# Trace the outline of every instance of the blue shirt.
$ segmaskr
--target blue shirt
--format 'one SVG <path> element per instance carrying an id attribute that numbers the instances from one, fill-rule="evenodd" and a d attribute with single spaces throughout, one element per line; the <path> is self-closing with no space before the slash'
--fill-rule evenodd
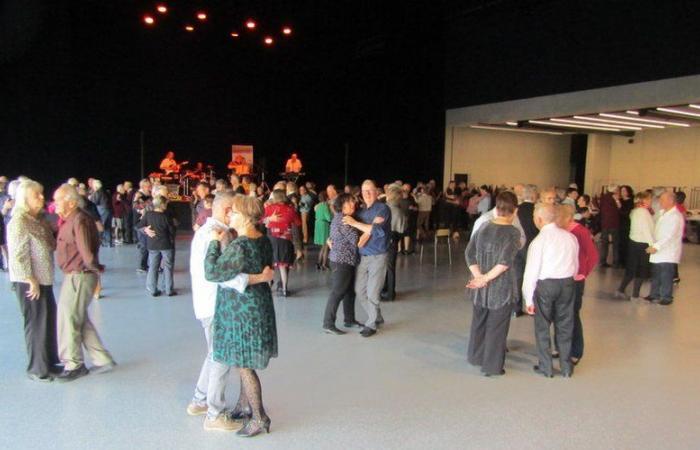
<path id="1" fill-rule="evenodd" d="M 362 246 L 359 250 L 361 256 L 369 256 L 383 254 L 389 251 L 391 234 L 391 224 L 392 218 L 390 209 L 386 204 L 376 201 L 371 207 L 359 209 L 358 217 L 359 221 L 365 224 L 372 224 L 372 228 L 370 238 L 363 248 Z M 382 217 L 385 221 L 380 224 L 373 224 L 373 222 L 376 217 Z"/>
<path id="2" fill-rule="evenodd" d="M 345 264 L 353 266 L 357 265 L 358 259 L 358 249 L 357 245 L 359 237 L 359 232 L 357 229 L 342 223 L 343 213 L 336 213 L 330 225 L 330 239 L 332 243 L 332 247 L 329 254 L 329 258 L 332 262 Z"/>

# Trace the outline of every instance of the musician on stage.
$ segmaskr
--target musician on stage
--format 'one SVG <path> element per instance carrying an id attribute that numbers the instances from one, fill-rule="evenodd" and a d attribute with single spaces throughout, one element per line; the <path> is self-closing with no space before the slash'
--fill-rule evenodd
<path id="1" fill-rule="evenodd" d="M 289 158 L 286 164 L 285 171 L 285 172 L 290 173 L 300 173 L 302 169 L 302 164 L 301 160 L 297 158 L 297 153 L 292 153 L 290 160 Z"/>
<path id="2" fill-rule="evenodd" d="M 175 159 L 175 154 L 171 151 L 167 151 L 165 158 L 161 162 L 159 168 L 168 175 L 174 172 L 179 172 L 180 167 L 179 166 Z"/>
<path id="3" fill-rule="evenodd" d="M 250 166 L 244 156 L 238 153 L 234 158 L 228 165 L 227 167 L 233 171 L 237 175 L 250 175 Z"/>
<path id="4" fill-rule="evenodd" d="M 198 179 L 202 179 L 203 178 L 205 174 L 204 170 L 204 164 L 201 162 L 197 162 L 194 169 L 190 172 L 191 176 Z"/>

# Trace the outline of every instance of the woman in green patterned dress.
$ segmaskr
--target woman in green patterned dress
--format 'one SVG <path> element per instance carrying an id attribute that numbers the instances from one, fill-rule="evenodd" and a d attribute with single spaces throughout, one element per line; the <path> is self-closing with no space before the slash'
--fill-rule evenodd
<path id="1" fill-rule="evenodd" d="M 270 419 L 266 414 L 262 402 L 261 384 L 255 370 L 266 369 L 271 357 L 277 357 L 278 347 L 274 305 L 269 284 L 261 283 L 248 286 L 243 293 L 230 289 L 218 288 L 216 307 L 213 322 L 213 359 L 219 363 L 239 369 L 242 395 L 232 414 L 234 419 L 247 419 L 237 435 L 245 437 L 255 436 L 264 430 L 269 433 Z M 272 266 L 272 249 L 269 239 L 255 228 L 264 211 L 258 199 L 238 195 L 234 198 L 228 224 L 237 231 L 238 237 L 221 251 L 221 242 L 226 232 L 216 230 L 212 232 L 212 240 L 207 251 L 205 262 L 205 276 L 208 281 L 225 282 L 242 273 L 260 273 L 267 266 Z"/>
<path id="2" fill-rule="evenodd" d="M 318 198 L 319 202 L 315 207 L 315 217 L 314 240 L 314 244 L 321 246 L 317 264 L 317 270 L 325 270 L 329 269 L 328 260 L 329 248 L 327 243 L 330 233 L 330 226 L 333 216 L 327 200 L 327 196 L 324 192 L 320 192 Z"/>

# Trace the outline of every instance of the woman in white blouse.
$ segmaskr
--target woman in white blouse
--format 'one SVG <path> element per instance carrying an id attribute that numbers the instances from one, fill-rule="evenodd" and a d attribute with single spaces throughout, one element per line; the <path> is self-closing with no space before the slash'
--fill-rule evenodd
<path id="1" fill-rule="evenodd" d="M 630 214 L 630 221 L 631 221 L 629 238 L 630 240 L 627 251 L 626 268 L 624 277 L 619 288 L 615 293 L 615 297 L 623 299 L 630 300 L 625 291 L 629 283 L 634 279 L 632 298 L 640 298 L 640 289 L 643 282 L 650 277 L 650 268 L 649 255 L 645 250 L 654 243 L 654 221 L 649 209 L 651 204 L 652 197 L 649 192 L 640 192 L 635 195 L 635 207 Z"/>

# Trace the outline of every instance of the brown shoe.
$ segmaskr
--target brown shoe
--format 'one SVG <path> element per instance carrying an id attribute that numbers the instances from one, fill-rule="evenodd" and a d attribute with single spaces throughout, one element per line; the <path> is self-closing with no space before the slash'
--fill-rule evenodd
<path id="1" fill-rule="evenodd" d="M 234 421 L 226 414 L 220 414 L 215 420 L 211 420 L 207 417 L 204 422 L 204 429 L 208 431 L 217 431 L 232 432 L 237 431 L 242 428 L 242 424 Z"/>
<path id="2" fill-rule="evenodd" d="M 207 405 L 199 405 L 194 402 L 190 402 L 188 405 L 186 410 L 188 415 L 193 416 L 197 416 L 204 415 L 207 413 L 208 409 Z"/>

